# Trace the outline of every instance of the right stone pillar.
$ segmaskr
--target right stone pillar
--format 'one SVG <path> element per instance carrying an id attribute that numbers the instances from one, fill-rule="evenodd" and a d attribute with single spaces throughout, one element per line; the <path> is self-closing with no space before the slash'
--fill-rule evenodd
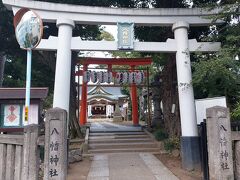
<path id="1" fill-rule="evenodd" d="M 182 132 L 181 141 L 181 149 L 182 165 L 184 169 L 191 170 L 197 169 L 201 167 L 199 145 L 199 139 L 197 127 L 196 113 L 194 96 L 192 82 L 192 77 L 190 57 L 188 38 L 188 32 L 189 24 L 183 21 L 179 21 L 174 24 L 172 28 L 174 35 L 177 47 L 176 60 L 178 86 L 179 100 L 180 111 L 181 127 L 181 134 Z"/>

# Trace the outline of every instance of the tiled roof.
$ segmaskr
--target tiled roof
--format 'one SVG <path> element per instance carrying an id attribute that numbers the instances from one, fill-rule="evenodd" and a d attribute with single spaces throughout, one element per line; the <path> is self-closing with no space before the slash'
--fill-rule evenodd
<path id="1" fill-rule="evenodd" d="M 25 97 L 25 88 L 0 88 L 0 99 L 24 99 Z M 30 95 L 31 99 L 43 99 L 47 97 L 48 92 L 48 88 L 44 87 L 45 88 L 31 88 L 31 93 Z"/>

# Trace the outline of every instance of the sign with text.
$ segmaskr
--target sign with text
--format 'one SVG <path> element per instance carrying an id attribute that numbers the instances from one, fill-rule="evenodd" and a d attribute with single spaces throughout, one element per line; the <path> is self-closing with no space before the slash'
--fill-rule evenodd
<path id="1" fill-rule="evenodd" d="M 133 49 L 134 35 L 134 23 L 120 22 L 117 23 L 118 31 L 118 49 L 121 50 L 129 50 Z"/>
<path id="2" fill-rule="evenodd" d="M 67 128 L 66 124 L 67 120 L 67 115 L 66 111 L 58 108 L 56 108 L 49 110 L 46 114 L 46 120 L 45 141 L 45 151 L 44 168 L 45 166 L 44 173 L 44 179 L 53 180 L 64 180 L 66 179 L 67 169 Z"/>
<path id="3" fill-rule="evenodd" d="M 232 147 L 231 131 L 230 122 L 229 112 L 228 108 L 217 106 L 210 108 L 207 109 L 207 137 L 208 147 L 209 167 L 210 179 L 216 179 L 223 180 L 227 179 L 232 180 L 234 179 L 233 170 Z"/>

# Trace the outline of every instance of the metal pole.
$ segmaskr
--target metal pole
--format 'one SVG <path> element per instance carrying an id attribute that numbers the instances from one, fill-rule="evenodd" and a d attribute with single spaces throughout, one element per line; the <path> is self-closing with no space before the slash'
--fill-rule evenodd
<path id="1" fill-rule="evenodd" d="M 30 99 L 30 95 L 31 79 L 31 68 L 32 54 L 32 50 L 27 50 L 27 65 L 26 80 L 26 89 L 25 104 L 25 123 L 26 121 L 29 125 L 29 113 Z"/>

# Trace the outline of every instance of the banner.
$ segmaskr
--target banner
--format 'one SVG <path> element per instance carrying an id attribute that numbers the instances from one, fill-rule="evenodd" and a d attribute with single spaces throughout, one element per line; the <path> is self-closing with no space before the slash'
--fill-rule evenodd
<path id="1" fill-rule="evenodd" d="M 136 84 L 142 84 L 144 81 L 145 75 L 144 77 L 144 72 L 139 71 L 137 72 L 136 73 L 136 79 L 135 77 Z"/>
<path id="2" fill-rule="evenodd" d="M 104 72 L 100 71 L 101 72 L 97 72 L 98 82 L 100 83 L 104 83 Z"/>
<path id="3" fill-rule="evenodd" d="M 135 83 L 136 83 L 136 72 L 131 72 L 129 76 L 129 82 L 130 84 Z"/>
<path id="4" fill-rule="evenodd" d="M 128 83 L 129 81 L 129 73 L 128 72 L 124 72 L 123 75 L 123 83 Z"/>
<path id="5" fill-rule="evenodd" d="M 104 82 L 109 83 L 113 82 L 112 81 L 112 72 L 104 72 Z"/>
<path id="6" fill-rule="evenodd" d="M 97 72 L 93 71 L 91 73 L 91 81 L 94 83 L 96 83 L 98 79 Z"/>
<path id="7" fill-rule="evenodd" d="M 122 84 L 123 82 L 123 73 L 122 72 L 118 72 L 117 74 L 116 72 L 116 83 L 118 84 Z"/>
<path id="8" fill-rule="evenodd" d="M 83 74 L 83 82 L 88 83 L 90 81 L 90 77 L 91 71 L 84 71 Z"/>

